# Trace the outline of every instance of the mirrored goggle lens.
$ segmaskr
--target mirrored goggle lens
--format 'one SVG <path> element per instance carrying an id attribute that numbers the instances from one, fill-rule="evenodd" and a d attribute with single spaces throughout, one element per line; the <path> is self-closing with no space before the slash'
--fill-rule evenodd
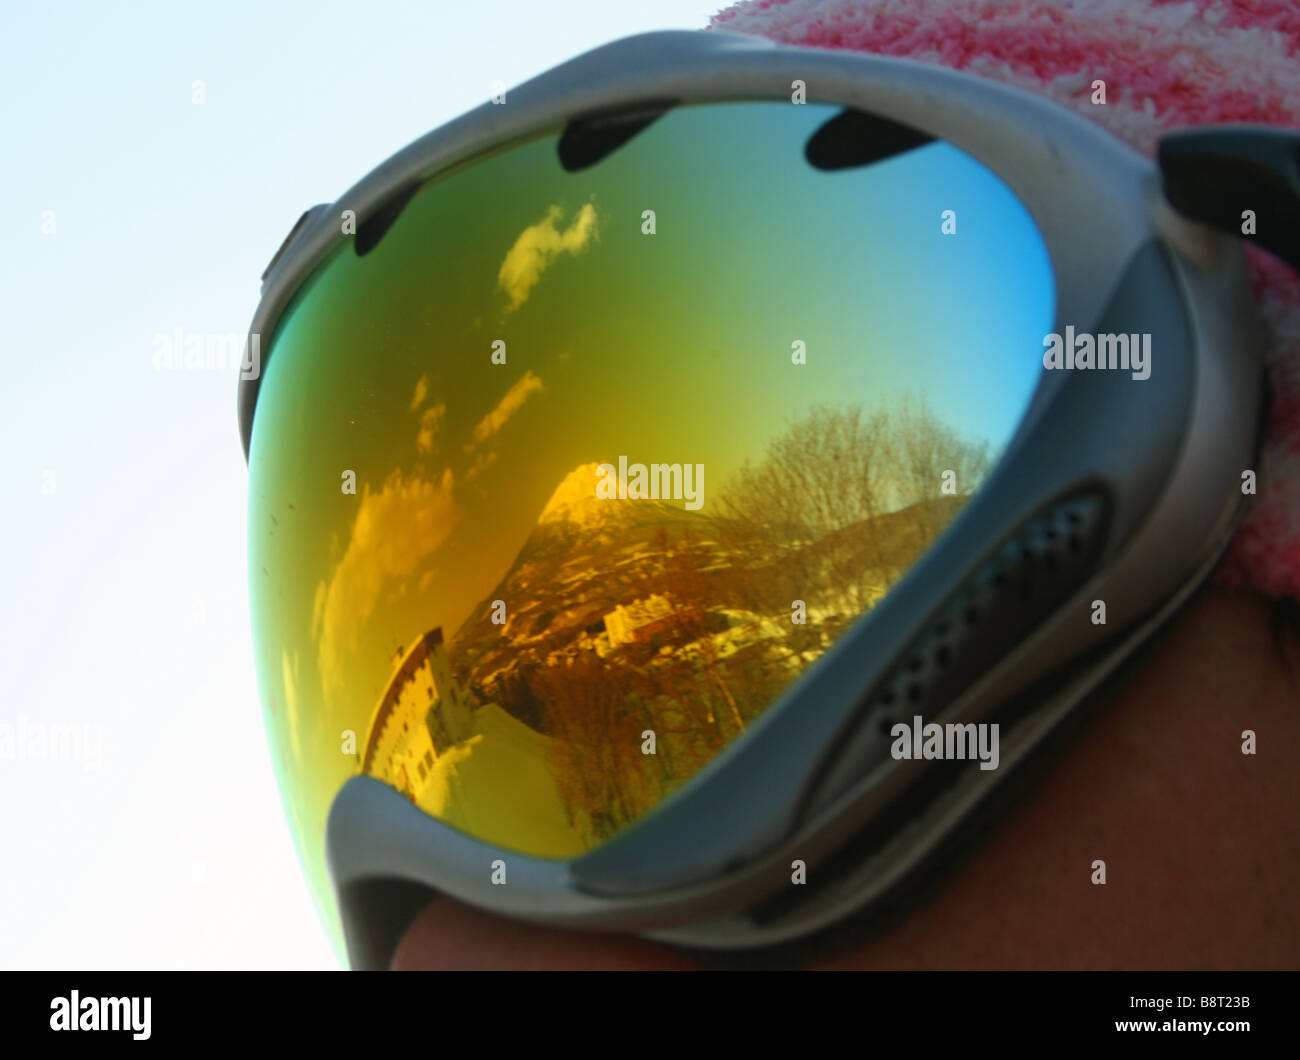
<path id="1" fill-rule="evenodd" d="M 536 138 L 435 179 L 343 243 L 306 284 L 277 326 L 261 386 L 251 449 L 251 579 L 259 678 L 283 794 L 322 899 L 324 823 L 332 797 L 350 776 L 376 776 L 434 817 L 489 843 L 537 856 L 570 857 L 602 843 L 655 807 L 746 731 L 779 694 L 902 578 L 974 493 L 1016 429 L 1038 377 L 1042 336 L 1051 330 L 1055 294 L 1045 245 L 1025 208 L 994 174 L 956 148 L 822 105 L 731 103 L 673 108 L 652 120 Z"/>

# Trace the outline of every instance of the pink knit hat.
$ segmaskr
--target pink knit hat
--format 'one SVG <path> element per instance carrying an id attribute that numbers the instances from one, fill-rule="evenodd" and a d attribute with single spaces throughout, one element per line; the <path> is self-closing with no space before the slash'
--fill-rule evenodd
<path id="1" fill-rule="evenodd" d="M 1162 133 L 1185 126 L 1240 122 L 1300 127 L 1300 4 L 1295 0 L 851 0 L 747 0 L 714 16 L 711 27 L 802 45 L 873 52 L 938 64 L 1041 93 L 1103 125 L 1151 156 Z M 1248 249 L 1254 293 L 1274 337 L 1266 357 L 1273 395 L 1270 423 L 1258 469 L 1259 487 L 1218 576 L 1225 585 L 1251 587 L 1271 596 L 1300 598 L 1300 278 L 1266 252 Z M 1091 85 L 1096 78 L 1106 82 L 1107 106 L 1091 103 Z"/>

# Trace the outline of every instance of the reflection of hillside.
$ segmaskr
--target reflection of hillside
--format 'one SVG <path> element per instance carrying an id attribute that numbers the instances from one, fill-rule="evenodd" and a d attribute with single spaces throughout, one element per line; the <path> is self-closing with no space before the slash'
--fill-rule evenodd
<path id="1" fill-rule="evenodd" d="M 747 562 L 733 567 L 733 597 L 762 612 L 787 610 L 792 600 L 801 599 L 824 619 L 850 621 L 879 600 L 900 579 L 962 507 L 966 498 L 944 497 L 859 521 L 806 542 L 792 533 L 789 540 L 762 551 L 743 529 L 732 525 L 723 536 L 731 538 L 732 554 L 745 555 Z"/>
<path id="2" fill-rule="evenodd" d="M 465 695 L 450 673 L 440 627 L 419 637 L 400 659 L 371 717 L 360 763 L 360 772 L 379 776 L 413 798 L 435 757 L 468 736 L 471 709 Z"/>
<path id="3" fill-rule="evenodd" d="M 515 562 L 484 600 L 475 607 L 453 639 L 455 656 L 471 683 L 490 681 L 500 672 L 515 669 L 523 656 L 551 663 L 574 656 L 578 651 L 602 651 L 608 647 L 607 620 L 621 606 L 628 607 L 652 593 L 644 591 L 655 569 L 654 541 L 665 532 L 709 525 L 702 516 L 658 501 L 594 499 L 594 475 L 588 487 L 589 502 L 557 505 L 554 497 L 516 556 Z M 492 601 L 501 600 L 507 603 L 507 621 L 503 627 L 491 623 Z M 574 478 L 595 465 L 585 465 L 569 475 L 556 490 L 556 496 L 572 494 Z"/>
<path id="4" fill-rule="evenodd" d="M 821 411 L 777 441 L 764 464 L 743 470 L 704 515 L 657 501 L 595 499 L 593 465 L 578 467 L 560 483 L 510 567 L 451 639 L 449 659 L 439 640 L 427 650 L 432 684 L 403 711 L 390 710 L 415 737 L 394 737 L 389 780 L 427 809 L 482 836 L 485 823 L 470 816 L 479 806 L 497 835 L 533 828 L 536 838 L 505 844 L 536 852 L 592 846 L 636 819 L 701 768 L 755 719 L 797 675 L 895 584 L 960 510 L 988 466 L 983 452 L 948 433 L 921 408 L 905 408 L 896 422 L 847 411 Z M 499 792 L 524 790 L 537 820 L 505 822 Z M 955 468 L 965 489 L 958 496 L 941 493 L 940 476 Z M 492 623 L 494 600 L 506 606 L 505 624 Z M 642 745 L 646 731 L 654 732 L 655 754 Z M 791 621 L 796 600 L 807 619 Z M 470 798 L 466 780 L 484 787 Z"/>

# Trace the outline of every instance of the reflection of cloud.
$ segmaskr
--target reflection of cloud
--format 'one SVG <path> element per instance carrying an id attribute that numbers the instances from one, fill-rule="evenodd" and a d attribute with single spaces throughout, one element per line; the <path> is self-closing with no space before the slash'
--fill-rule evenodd
<path id="1" fill-rule="evenodd" d="M 326 583 L 322 582 L 317 585 L 313 603 L 313 615 L 311 629 L 311 637 L 316 640 L 319 636 L 320 626 L 322 620 L 327 591 Z M 332 541 L 332 547 L 336 547 L 336 541 Z"/>
<path id="2" fill-rule="evenodd" d="M 544 391 L 545 387 L 541 379 L 528 369 L 523 376 L 512 385 L 493 410 L 486 415 L 474 428 L 474 438 L 476 443 L 480 443 L 495 434 L 524 403 L 531 394 Z"/>
<path id="3" fill-rule="evenodd" d="M 477 456 L 466 474 L 466 480 L 472 480 L 496 460 L 498 455 L 494 450 L 490 452 L 482 453 Z"/>
<path id="4" fill-rule="evenodd" d="M 422 414 L 420 426 L 416 439 L 416 450 L 424 455 L 435 451 L 434 438 L 438 425 L 446 411 L 446 404 L 441 402 L 427 409 Z"/>
<path id="5" fill-rule="evenodd" d="M 550 206 L 545 219 L 524 229 L 505 257 L 499 271 L 498 282 L 511 300 L 506 311 L 513 311 L 524 303 L 543 272 L 561 252 L 567 252 L 575 254 L 584 249 L 596 231 L 596 212 L 593 204 L 587 203 L 582 207 L 566 229 L 561 232 L 557 226 L 563 212 L 559 205 Z"/>
<path id="6" fill-rule="evenodd" d="M 464 515 L 452 498 L 454 476 L 448 468 L 437 483 L 417 477 L 403 478 L 400 469 L 393 471 L 378 492 L 372 492 L 368 484 L 363 487 L 349 543 L 327 586 L 322 583 L 324 595 L 320 610 L 319 663 L 327 696 L 337 691 L 347 670 L 347 655 L 355 649 L 358 636 L 390 582 L 411 575 L 441 544 Z"/>
<path id="7" fill-rule="evenodd" d="M 282 669 L 284 688 L 287 727 L 295 763 L 300 765 L 302 761 L 299 712 L 297 690 L 299 667 L 299 656 L 295 651 L 291 665 L 288 650 L 282 650 Z"/>
<path id="8" fill-rule="evenodd" d="M 409 411 L 414 412 L 423 403 L 428 392 L 428 383 L 427 376 L 422 375 L 417 382 L 411 402 L 409 407 Z"/>

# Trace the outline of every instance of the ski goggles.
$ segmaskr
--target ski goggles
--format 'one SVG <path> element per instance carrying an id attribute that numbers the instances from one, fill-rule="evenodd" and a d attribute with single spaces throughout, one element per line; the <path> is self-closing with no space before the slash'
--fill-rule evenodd
<path id="1" fill-rule="evenodd" d="M 502 915 L 558 926 L 630 932 L 697 950 L 779 954 L 844 943 L 890 921 L 1020 787 L 1096 685 L 1191 596 L 1229 541 L 1261 428 L 1262 340 L 1237 243 L 1248 209 L 1262 245 L 1296 261 L 1297 137 L 1248 127 L 1171 135 L 1156 166 L 1103 130 L 1044 99 L 915 62 L 690 31 L 639 35 L 590 52 L 498 97 L 404 149 L 333 203 L 304 213 L 266 271 L 239 394 L 239 425 L 248 462 L 251 607 L 259 688 L 283 801 L 322 916 L 341 931 L 353 967 L 384 967 L 415 912 L 436 891 Z"/>

